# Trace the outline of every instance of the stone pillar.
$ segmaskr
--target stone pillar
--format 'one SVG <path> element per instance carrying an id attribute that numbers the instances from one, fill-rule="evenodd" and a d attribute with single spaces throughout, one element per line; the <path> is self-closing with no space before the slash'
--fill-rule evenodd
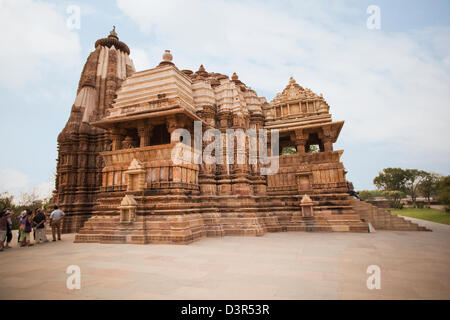
<path id="1" fill-rule="evenodd" d="M 180 142 L 178 141 L 173 141 L 172 133 L 179 127 L 177 119 L 175 116 L 168 116 L 166 120 L 166 124 L 168 132 L 170 135 L 170 141 L 171 143 L 176 142 Z"/>
<path id="2" fill-rule="evenodd" d="M 137 129 L 140 140 L 140 148 L 145 147 L 150 145 L 150 140 L 153 128 L 153 126 L 149 124 L 144 121 L 140 121 L 138 124 L 138 128 Z"/>
<path id="3" fill-rule="evenodd" d="M 222 138 L 223 151 L 222 155 L 223 163 L 216 165 L 218 175 L 217 186 L 217 193 L 223 195 L 232 195 L 232 189 L 231 185 L 232 181 L 230 173 L 231 173 L 231 164 L 227 164 L 226 151 L 226 129 L 229 128 L 229 117 L 231 116 L 229 111 L 222 111 L 218 116 L 219 127 L 222 135 L 221 140 Z"/>
<path id="4" fill-rule="evenodd" d="M 216 182 L 215 178 L 216 174 L 216 164 L 206 164 L 203 160 L 199 168 L 200 169 L 199 176 L 200 184 L 199 182 L 200 189 L 202 194 L 216 195 L 217 190 L 216 189 Z M 207 141 L 203 141 L 205 146 L 211 144 L 213 139 L 212 135 Z"/>
<path id="5" fill-rule="evenodd" d="M 205 122 L 211 126 L 211 127 L 215 127 L 215 108 L 211 105 L 205 105 L 204 107 L 203 105 L 203 110 L 201 114 L 201 116 Z"/>
<path id="6" fill-rule="evenodd" d="M 235 140 L 233 154 L 234 159 L 234 163 L 232 173 L 232 194 L 248 195 L 253 194 L 253 187 L 250 180 L 250 167 L 248 163 L 249 152 L 248 151 L 248 144 L 244 135 L 244 144 L 240 145 L 238 137 Z M 246 132 L 244 128 L 240 129 Z M 242 159 L 244 163 L 240 163 Z"/>
<path id="7" fill-rule="evenodd" d="M 118 129 L 113 129 L 110 134 L 110 138 L 112 142 L 112 149 L 113 151 L 118 150 L 120 150 L 122 146 L 122 142 L 123 136 Z"/>
<path id="8" fill-rule="evenodd" d="M 331 139 L 329 138 L 325 138 L 324 140 L 323 138 L 324 151 L 327 152 L 332 152 L 333 150 L 333 144 Z"/>
<path id="9" fill-rule="evenodd" d="M 251 164 L 249 164 L 251 177 L 251 181 L 253 186 L 254 194 L 265 194 L 267 185 L 266 176 L 261 174 L 261 165 L 259 157 L 259 151 L 258 153 L 259 145 L 258 140 L 256 140 L 256 154 L 251 155 Z M 252 113 L 250 116 L 250 128 L 255 129 L 258 137 L 259 135 L 259 130 L 263 128 L 264 121 L 264 117 L 262 113 Z M 270 135 L 268 135 L 268 144 L 269 142 L 268 150 L 270 150 Z"/>
<path id="10" fill-rule="evenodd" d="M 291 139 L 294 140 L 297 148 L 297 154 L 301 155 L 304 154 L 305 154 L 305 146 L 307 141 L 307 137 L 304 136 L 303 130 L 299 129 L 300 130 L 294 130 L 296 131 L 292 134 L 291 135 Z"/>
<path id="11" fill-rule="evenodd" d="M 333 150 L 332 134 L 331 129 L 329 126 L 325 126 L 324 128 L 323 126 L 323 135 L 322 142 L 324 147 L 324 151 L 327 152 L 332 152 Z"/>

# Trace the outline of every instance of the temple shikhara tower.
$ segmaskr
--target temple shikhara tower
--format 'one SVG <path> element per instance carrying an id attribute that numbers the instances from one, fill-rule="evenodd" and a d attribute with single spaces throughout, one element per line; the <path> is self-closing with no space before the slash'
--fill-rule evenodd
<path id="1" fill-rule="evenodd" d="M 57 177 L 53 201 L 59 205 L 67 214 L 63 227 L 63 232 L 77 232 L 75 242 L 132 243 L 176 243 L 185 244 L 206 237 L 219 237 L 231 235 L 261 236 L 268 232 L 293 231 L 333 231 L 368 232 L 368 223 L 373 217 L 361 203 L 356 203 L 348 193 L 350 184 L 346 179 L 346 171 L 340 160 L 343 151 L 332 148 L 345 122 L 332 120 L 329 106 L 323 97 L 301 86 L 291 77 L 283 90 L 270 103 L 242 82 L 236 73 L 231 76 L 208 71 L 202 64 L 197 71 L 181 70 L 174 64 L 172 55 L 168 49 L 163 53 L 162 60 L 151 69 L 136 72 L 130 56 L 130 50 L 113 29 L 107 38 L 97 40 L 81 74 L 76 97 L 67 124 L 58 137 Z M 244 131 L 266 129 L 269 134 L 267 138 L 269 158 L 277 160 L 278 169 L 270 174 L 261 174 L 262 170 L 270 164 L 262 164 L 258 155 L 254 162 L 249 151 L 250 139 L 246 139 L 243 146 L 235 142 L 233 155 L 243 155 L 244 162 L 207 163 L 203 161 L 176 161 L 173 156 L 174 147 L 181 144 L 186 154 L 201 155 L 217 139 L 225 144 L 227 131 L 231 129 Z M 275 129 L 278 134 L 279 144 L 277 152 L 273 153 L 271 134 Z M 193 136 L 200 123 L 202 145 L 196 147 Z M 177 129 L 186 129 L 192 138 L 190 142 L 176 134 Z M 204 134 L 207 130 L 214 131 L 215 135 Z M 227 151 L 225 147 L 221 151 L 225 157 Z"/>

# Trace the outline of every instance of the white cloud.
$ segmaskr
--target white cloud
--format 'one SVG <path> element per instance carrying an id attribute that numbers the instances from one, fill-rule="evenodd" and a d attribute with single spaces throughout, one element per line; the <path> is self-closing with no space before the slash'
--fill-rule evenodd
<path id="1" fill-rule="evenodd" d="M 39 1 L 25 0 L 18 1 L 10 0 L 0 0 L 0 24 L 2 47 L 0 51 L 0 65 L 1 71 L 0 84 L 8 87 L 22 84 L 28 81 L 39 80 L 39 73 L 43 64 L 47 63 L 56 64 L 62 69 L 73 66 L 79 63 L 81 50 L 80 42 L 77 33 L 67 29 L 65 11 L 59 12 L 55 5 Z"/>
<path id="2" fill-rule="evenodd" d="M 53 180 L 49 180 L 51 181 L 45 181 L 31 188 L 31 192 L 35 194 L 36 195 L 38 199 L 45 199 L 50 197 L 51 196 L 55 186 L 55 181 Z"/>
<path id="3" fill-rule="evenodd" d="M 144 70 L 152 67 L 152 65 L 145 50 L 143 49 L 137 48 L 135 47 L 130 49 L 131 55 L 130 53 L 131 59 L 132 59 L 135 66 L 136 70 Z"/>
<path id="4" fill-rule="evenodd" d="M 18 203 L 26 198 L 40 199 L 44 199 L 49 198 L 52 194 L 55 185 L 54 180 L 45 181 L 35 185 L 32 185 L 30 181 L 30 177 L 26 174 L 20 171 L 14 169 L 0 168 L 0 193 L 6 192 L 9 194 L 14 196 L 14 202 Z"/>
<path id="5" fill-rule="evenodd" d="M 6 191 L 11 194 L 17 194 L 27 188 L 29 183 L 29 176 L 17 170 L 11 169 L 0 169 L 0 192 Z"/>
<path id="6" fill-rule="evenodd" d="M 450 93 L 450 27 L 436 27 L 408 32 L 393 32 L 366 29 L 366 8 L 358 9 L 349 2 L 321 2 L 317 1 L 295 2 L 253 2 L 221 1 L 207 2 L 118 0 L 118 7 L 127 15 L 137 22 L 142 32 L 153 35 L 157 40 L 146 54 L 153 67 L 158 64 L 163 49 L 171 49 L 175 62 L 181 69 L 190 68 L 196 70 L 201 62 L 207 70 L 230 74 L 235 70 L 242 81 L 258 91 L 266 94 L 269 100 L 287 84 L 289 76 L 294 76 L 298 83 L 318 93 L 322 92 L 329 103 L 335 120 L 347 120 L 341 138 L 362 144 L 384 144 L 392 147 L 399 156 L 413 160 L 420 158 L 429 159 L 432 153 L 435 161 L 450 158 L 450 146 L 447 142 Z"/>

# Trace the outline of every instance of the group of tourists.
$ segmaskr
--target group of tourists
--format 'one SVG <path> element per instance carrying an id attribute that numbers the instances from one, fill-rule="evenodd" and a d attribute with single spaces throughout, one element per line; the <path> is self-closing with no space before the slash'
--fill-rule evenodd
<path id="1" fill-rule="evenodd" d="M 35 243 L 48 242 L 46 234 L 46 224 L 47 218 L 44 212 L 40 209 L 36 209 L 32 211 L 28 209 L 22 212 L 19 216 L 18 241 L 20 247 L 28 246 L 32 246 L 31 239 L 31 233 L 33 232 Z M 14 212 L 10 208 L 6 208 L 4 211 L 0 212 L 0 251 L 11 248 L 10 244 L 13 237 L 12 231 L 13 226 L 11 218 Z M 61 233 L 62 223 L 65 213 L 55 205 L 49 217 L 49 221 L 52 231 L 53 241 L 56 241 L 56 234 L 59 240 L 61 240 Z"/>

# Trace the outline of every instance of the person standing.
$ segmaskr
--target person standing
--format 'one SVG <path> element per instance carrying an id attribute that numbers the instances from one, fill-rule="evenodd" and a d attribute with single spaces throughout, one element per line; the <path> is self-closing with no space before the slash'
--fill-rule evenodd
<path id="1" fill-rule="evenodd" d="M 7 233 L 7 228 L 8 220 L 7 222 L 8 216 L 7 211 L 3 211 L 1 212 L 0 213 L 0 251 L 3 251 L 4 249 L 4 244 L 6 239 Z"/>
<path id="2" fill-rule="evenodd" d="M 37 209 L 35 209 L 32 211 L 31 220 L 33 234 L 33 238 L 35 241 L 36 243 L 36 230 L 34 226 L 34 218 L 37 214 Z"/>
<path id="3" fill-rule="evenodd" d="M 27 246 L 32 246 L 31 241 L 32 221 L 31 217 L 32 213 L 32 211 L 27 209 L 26 211 L 26 215 L 21 219 L 19 229 L 20 227 L 20 239 L 19 240 L 21 244 L 20 247 Z"/>
<path id="4" fill-rule="evenodd" d="M 44 242 L 48 242 L 45 231 L 45 225 L 46 217 L 44 213 L 39 209 L 36 209 L 36 214 L 33 219 L 33 225 L 35 229 L 35 240 L 38 244 L 42 241 Z"/>
<path id="5" fill-rule="evenodd" d="M 62 224 L 65 213 L 61 210 L 59 209 L 57 205 L 56 206 L 55 204 L 54 209 L 50 215 L 50 221 L 52 229 L 52 233 L 53 241 L 56 241 L 56 232 L 58 235 L 58 240 L 61 240 L 61 232 Z"/>
<path id="6" fill-rule="evenodd" d="M 23 228 L 21 228 L 21 223 L 23 218 L 26 216 L 27 212 L 28 211 L 24 210 L 19 214 L 18 218 L 19 222 L 18 234 L 17 239 L 19 245 L 20 243 L 22 238 L 21 233 L 21 232 Z"/>
<path id="7" fill-rule="evenodd" d="M 6 244 L 5 248 L 7 249 L 11 248 L 10 244 L 12 240 L 13 235 L 12 234 L 12 223 L 11 216 L 13 213 L 10 208 L 8 208 L 6 213 L 7 217 L 7 229 L 6 240 Z"/>

